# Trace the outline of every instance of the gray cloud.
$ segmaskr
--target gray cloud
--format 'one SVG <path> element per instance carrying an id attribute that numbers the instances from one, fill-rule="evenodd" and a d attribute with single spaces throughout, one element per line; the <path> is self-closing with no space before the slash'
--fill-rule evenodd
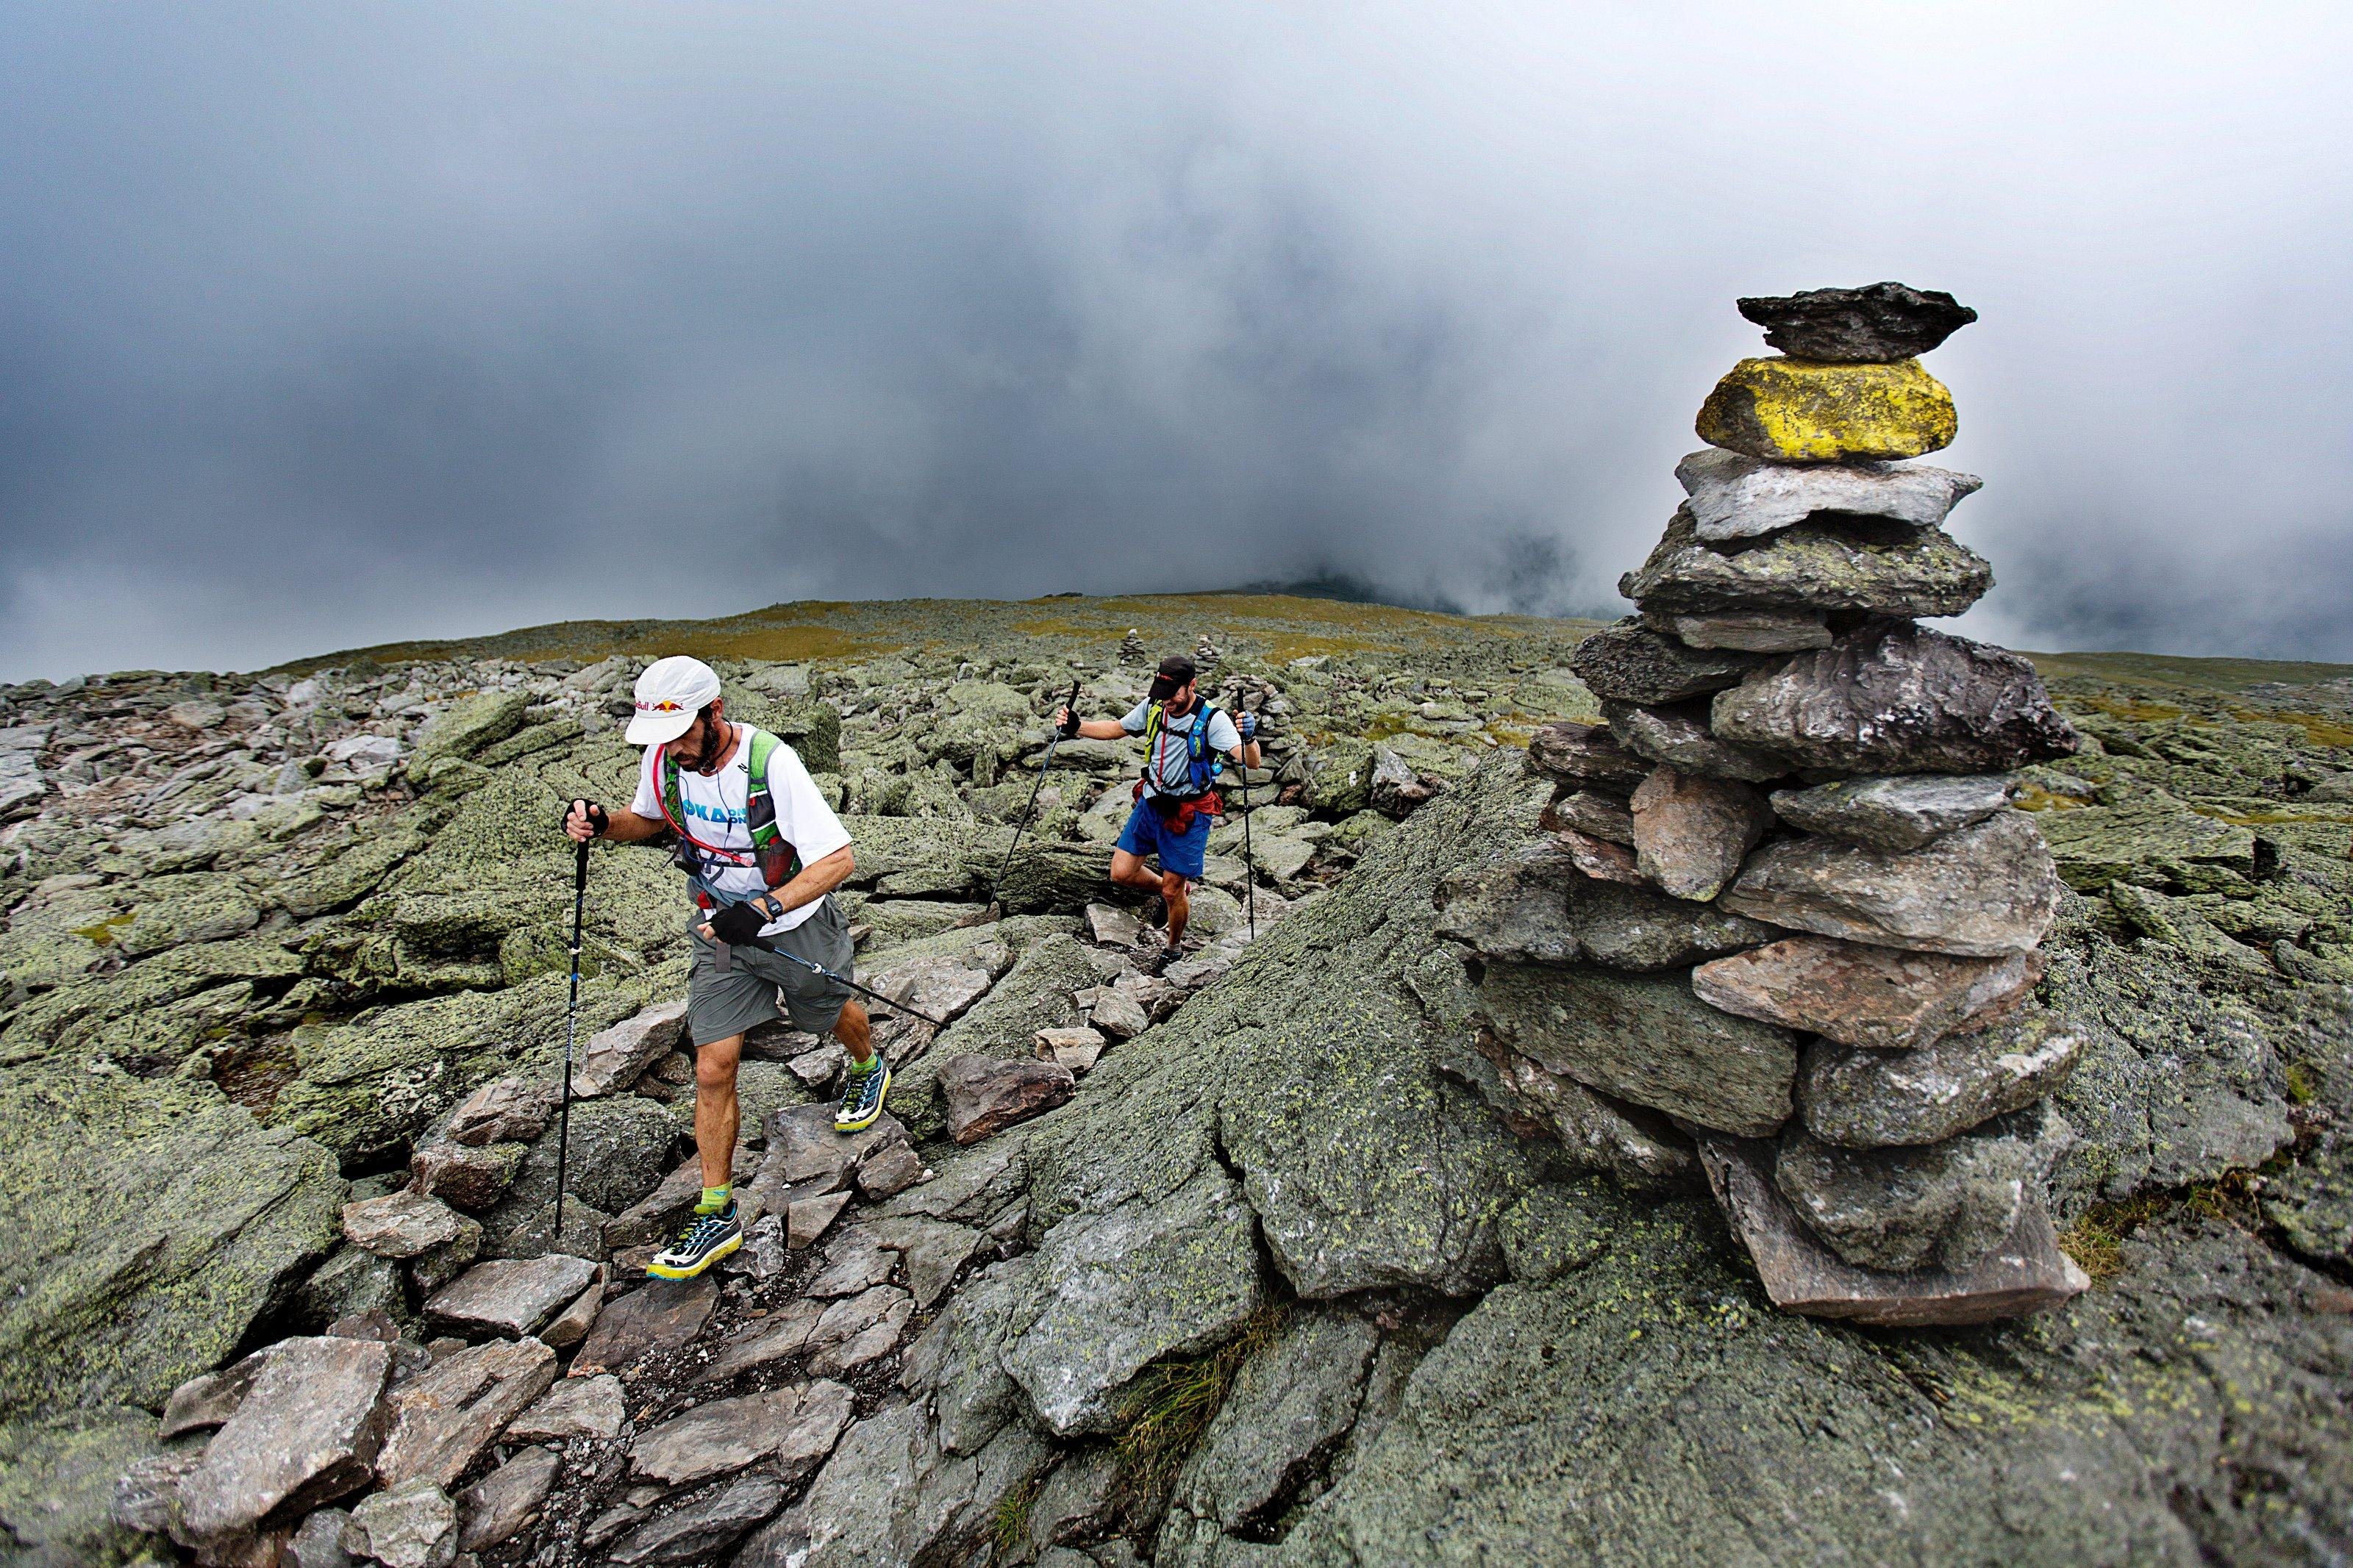
<path id="1" fill-rule="evenodd" d="M 1955 519 L 2002 580 L 1965 628 L 2024 644 L 2353 658 L 2353 397 L 2346 16 L 2332 9 L 1886 7 L 932 6 L 179 7 L 60 3 L 18 13 L 0 53 L 0 677 L 148 664 L 247 667 L 330 647 L 584 616 L 714 615 L 792 597 L 1176 589 L 1334 574 L 1474 609 L 1602 612 L 1674 504 L 1671 469 L 1712 378 L 1758 344 L 1733 296 L 1888 277 L 1953 289 L 1984 314 L 1933 360 L 1964 414 L 1952 460 L 1989 480 Z"/>

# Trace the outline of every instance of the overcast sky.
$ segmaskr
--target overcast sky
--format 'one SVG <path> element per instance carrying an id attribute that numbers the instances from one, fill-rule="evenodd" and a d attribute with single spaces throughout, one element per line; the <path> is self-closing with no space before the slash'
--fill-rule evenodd
<path id="1" fill-rule="evenodd" d="M 1670 473 L 1712 380 L 1761 342 L 1734 297 L 1889 278 L 1955 292 L 1983 318 L 1929 359 L 1962 411 L 1951 462 L 1988 479 L 1953 521 L 2000 580 L 1962 630 L 2029 646 L 2353 659 L 2353 7 L 2002 4 L 1023 5 L 171 4 L 18 0 L 0 28 L 0 679 L 137 666 L 248 668 L 327 648 L 584 616 L 720 615 L 789 598 L 1176 589 L 1336 574 L 1474 608 L 1616 614 L 1615 578 L 1641 559 L 1681 495 Z"/>

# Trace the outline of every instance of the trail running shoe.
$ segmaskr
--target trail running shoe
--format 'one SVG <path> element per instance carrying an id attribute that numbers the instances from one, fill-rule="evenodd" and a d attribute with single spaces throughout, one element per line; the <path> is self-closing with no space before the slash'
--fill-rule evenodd
<path id="1" fill-rule="evenodd" d="M 680 1280 L 696 1278 L 717 1260 L 741 1248 L 743 1234 L 737 1204 L 732 1197 L 725 1209 L 715 1215 L 692 1215 L 671 1247 L 653 1258 L 647 1266 L 649 1278 Z"/>
<path id="2" fill-rule="evenodd" d="M 878 1051 L 874 1068 L 861 1073 L 852 1070 L 846 1084 L 835 1123 L 836 1131 L 846 1133 L 860 1131 L 872 1125 L 881 1112 L 892 1081 L 890 1065 L 881 1059 Z"/>

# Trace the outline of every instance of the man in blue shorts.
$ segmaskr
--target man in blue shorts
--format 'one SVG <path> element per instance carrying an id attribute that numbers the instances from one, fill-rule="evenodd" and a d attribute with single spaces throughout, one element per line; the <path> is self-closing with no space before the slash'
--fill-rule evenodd
<path id="1" fill-rule="evenodd" d="M 1122 719 L 1079 722 L 1067 707 L 1057 711 L 1061 732 L 1103 740 L 1141 734 L 1147 742 L 1143 776 L 1134 787 L 1135 803 L 1112 857 L 1110 877 L 1116 883 L 1159 891 L 1166 906 L 1166 951 L 1178 952 L 1189 915 L 1188 881 L 1202 875 L 1207 841 L 1222 804 L 1212 784 L 1225 757 L 1250 768 L 1259 765 L 1255 715 L 1245 712 L 1239 720 L 1202 700 L 1197 690 L 1197 669 L 1191 659 L 1177 654 L 1162 660 L 1147 698 Z M 1145 858 L 1156 856 L 1160 869 L 1155 873 L 1144 866 Z"/>

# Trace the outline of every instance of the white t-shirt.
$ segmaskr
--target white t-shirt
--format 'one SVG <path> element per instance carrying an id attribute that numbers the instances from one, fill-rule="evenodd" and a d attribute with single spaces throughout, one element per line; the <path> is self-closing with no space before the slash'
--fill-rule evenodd
<path id="1" fill-rule="evenodd" d="M 748 863 L 740 867 L 717 864 L 707 880 L 722 892 L 756 898 L 767 890 L 765 878 L 750 858 L 753 843 L 748 822 L 749 767 L 753 726 L 742 725 L 730 760 L 709 778 L 691 769 L 680 769 L 681 803 L 688 833 L 700 844 L 743 854 Z M 850 844 L 850 837 L 817 787 L 793 747 L 779 740 L 769 758 L 767 781 L 780 837 L 795 847 L 805 867 Z M 635 815 L 659 821 L 665 818 L 654 762 L 660 747 L 645 748 L 638 786 L 630 808 Z M 818 900 L 787 911 L 783 918 L 762 928 L 764 936 L 789 931 L 814 916 L 823 900 Z"/>
<path id="2" fill-rule="evenodd" d="M 1155 737 L 1146 775 L 1145 795 L 1166 794 L 1179 796 L 1190 794 L 1190 736 L 1201 715 L 1198 708 L 1181 716 L 1165 716 L 1159 734 Z M 1204 760 L 1211 753 L 1230 753 L 1243 744 L 1237 725 L 1222 709 L 1213 709 L 1208 722 Z M 1151 702 L 1140 703 L 1120 721 L 1129 734 L 1142 735 L 1148 728 Z"/>

